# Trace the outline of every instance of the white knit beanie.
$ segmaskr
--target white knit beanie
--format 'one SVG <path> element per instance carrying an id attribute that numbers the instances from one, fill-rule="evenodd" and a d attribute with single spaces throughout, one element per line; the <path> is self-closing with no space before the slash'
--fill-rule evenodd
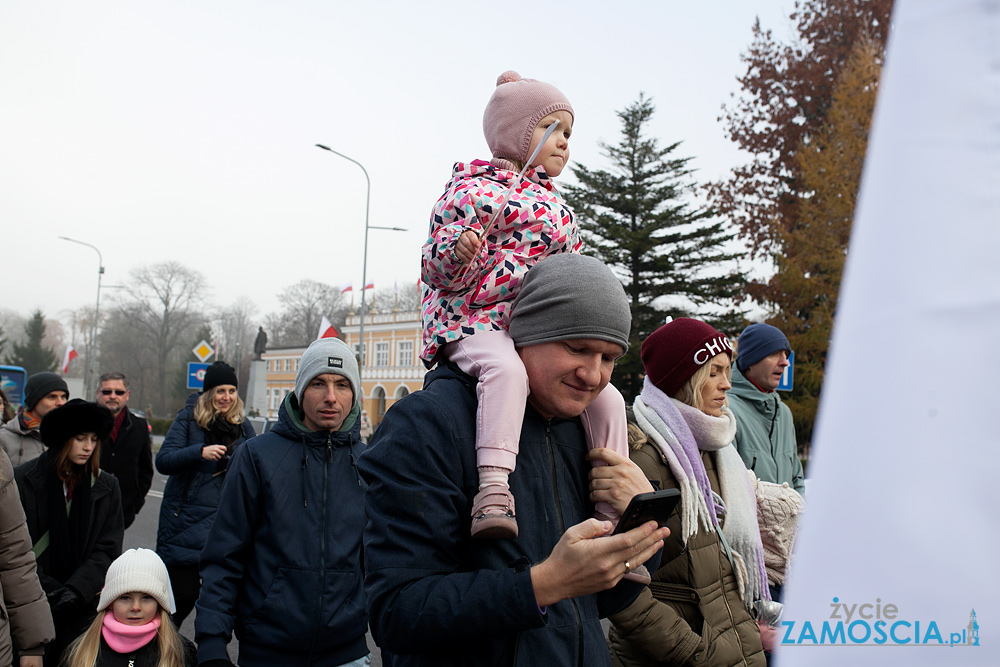
<path id="1" fill-rule="evenodd" d="M 98 606 L 98 611 L 102 611 L 109 607 L 118 597 L 131 592 L 139 592 L 147 594 L 156 599 L 160 606 L 172 614 L 176 611 L 170 580 L 166 567 L 158 555 L 152 550 L 140 548 L 127 550 L 112 563 L 108 570 Z"/>

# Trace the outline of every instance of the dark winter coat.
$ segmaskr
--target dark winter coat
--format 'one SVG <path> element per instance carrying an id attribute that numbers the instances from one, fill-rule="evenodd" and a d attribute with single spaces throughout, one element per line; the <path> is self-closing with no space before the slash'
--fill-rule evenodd
<path id="1" fill-rule="evenodd" d="M 629 608 L 611 617 L 613 625 L 608 636 L 613 665 L 627 667 L 643 667 L 685 665 L 764 667 L 765 662 L 759 629 L 740 597 L 737 583 L 730 561 L 716 531 L 702 528 L 683 544 L 680 513 L 675 512 L 668 523 L 671 532 L 663 546 L 660 566 L 653 574 L 651 584 Z M 656 445 L 648 444 L 631 453 L 631 457 L 651 480 L 662 488 L 678 488 L 678 483 Z M 720 487 L 713 452 L 702 452 L 702 458 L 712 490 L 719 494 Z"/>
<path id="2" fill-rule="evenodd" d="M 12 660 L 12 644 L 18 648 L 21 655 L 42 655 L 43 644 L 52 640 L 55 633 L 47 601 L 38 579 L 35 558 L 31 551 L 32 543 L 15 482 L 13 469 L 6 454 L 0 452 L 0 543 L 3 547 L 0 551 L 0 598 L 6 611 L 0 618 L 0 665 L 10 665 Z"/>
<path id="3" fill-rule="evenodd" d="M 45 553 L 38 557 L 38 573 L 43 589 L 48 593 L 64 585 L 72 588 L 95 609 L 107 570 L 113 560 L 121 555 L 124 531 L 119 486 L 115 477 L 102 471 L 91 486 L 91 504 L 90 523 L 84 551 L 87 555 L 85 561 L 67 581 L 58 582 L 46 572 L 47 558 Z M 49 481 L 49 456 L 47 451 L 41 457 L 17 467 L 14 472 L 32 543 L 36 543 L 49 529 L 46 485 Z"/>
<path id="4" fill-rule="evenodd" d="M 100 650 L 94 667 L 159 667 L 160 655 L 159 642 L 157 637 L 137 650 L 130 653 L 117 653 L 110 647 L 102 636 L 100 643 Z M 181 635 L 184 651 L 184 667 L 197 667 L 196 648 L 190 640 Z"/>
<path id="5" fill-rule="evenodd" d="M 122 496 L 124 523 L 126 530 L 133 522 L 136 515 L 142 507 L 151 485 L 153 474 L 152 452 L 148 426 L 145 419 L 135 416 L 125 406 L 123 420 L 118 432 L 116 440 L 112 441 L 110 437 L 101 443 L 100 464 L 101 469 L 114 475 L 118 480 Z"/>
<path id="6" fill-rule="evenodd" d="M 367 655 L 362 560 L 364 486 L 355 464 L 364 449 L 359 437 L 359 420 L 346 432 L 312 432 L 302 424 L 294 394 L 288 395 L 279 410 L 278 423 L 266 434 L 247 441 L 237 451 L 230 466 L 219 509 L 201 559 L 202 588 L 197 604 L 196 631 L 200 661 L 226 658 L 226 646 L 234 629 L 239 639 L 240 665 L 303 665 L 334 667 Z"/>
<path id="7" fill-rule="evenodd" d="M 156 470 L 170 476 L 166 483 L 160 509 L 156 551 L 167 566 L 198 565 L 201 553 L 214 520 L 226 474 L 219 472 L 219 464 L 215 461 L 207 461 L 202 458 L 202 448 L 211 442 L 206 442 L 206 432 L 194 420 L 194 406 L 200 394 L 192 394 L 173 422 L 155 459 Z M 248 420 L 242 423 L 242 434 L 234 444 L 239 445 L 255 434 Z"/>
<path id="8" fill-rule="evenodd" d="M 49 547 L 37 559 L 38 577 L 45 592 L 50 593 L 64 587 L 70 588 L 81 596 L 79 602 L 52 612 L 57 638 L 46 647 L 45 665 L 55 665 L 68 643 L 85 630 L 95 613 L 99 595 L 109 566 L 121 553 L 124 530 L 119 487 L 114 476 L 101 471 L 90 489 L 91 508 L 86 536 L 83 562 L 67 580 L 59 581 L 49 573 L 50 561 L 53 549 Z M 14 472 L 32 544 L 36 545 L 49 530 L 48 491 L 47 484 L 54 483 L 51 473 L 50 450 L 38 458 L 16 468 Z"/>
<path id="9" fill-rule="evenodd" d="M 530 566 L 544 560 L 568 528 L 594 515 L 590 500 L 586 437 L 580 419 L 543 419 L 528 405 L 522 427 L 517 466 L 509 479 L 518 512 L 519 534 L 517 540 L 472 540 L 470 512 L 479 483 L 475 452 L 477 403 L 475 381 L 449 364 L 428 373 L 423 390 L 405 397 L 390 409 L 358 465 L 370 485 L 366 497 L 365 565 L 369 615 L 375 642 L 393 653 L 393 666 L 503 666 L 609 665 L 609 657 L 600 618 L 625 608 L 643 587 L 626 581 L 603 593 L 566 600 L 547 607 L 544 613 L 538 608 L 529 573 Z M 655 570 L 656 557 L 646 565 Z"/>

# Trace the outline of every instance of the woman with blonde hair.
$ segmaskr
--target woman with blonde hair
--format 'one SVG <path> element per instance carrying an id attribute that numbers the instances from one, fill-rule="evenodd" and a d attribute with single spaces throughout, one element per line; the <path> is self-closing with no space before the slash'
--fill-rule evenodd
<path id="1" fill-rule="evenodd" d="M 37 564 L 37 575 L 48 601 L 55 627 L 55 639 L 46 647 L 45 666 L 56 666 L 63 649 L 85 629 L 95 614 L 97 602 L 109 564 L 121 553 L 124 530 L 120 491 L 117 479 L 98 468 L 100 442 L 110 433 L 114 421 L 106 408 L 77 398 L 48 412 L 41 421 L 40 434 L 46 449 L 39 457 L 17 467 L 14 474 Z"/>
<path id="2" fill-rule="evenodd" d="M 737 665 L 764 667 L 762 633 L 751 611 L 756 600 L 769 598 L 763 553 L 757 519 L 753 479 L 732 444 L 737 424 L 727 405 L 732 349 L 725 335 L 702 321 L 680 317 L 659 328 L 642 343 L 641 357 L 646 375 L 641 395 L 634 400 L 634 416 L 642 432 L 632 445 L 631 458 L 659 488 L 680 488 L 682 501 L 668 523 L 670 533 L 651 583 L 628 608 L 612 616 L 609 643 L 613 664 L 628 667 L 696 664 L 717 667 Z M 774 638 L 769 630 L 764 639 L 769 645 Z"/>
<path id="3" fill-rule="evenodd" d="M 234 369 L 223 362 L 216 362 L 206 370 L 203 391 L 190 397 L 171 425 L 155 460 L 156 470 L 169 476 L 160 509 L 156 551 L 164 562 L 169 573 L 176 606 L 172 621 L 179 627 L 193 608 L 200 592 L 199 558 L 214 520 L 228 463 L 236 448 L 255 434 L 245 415 L 243 403 L 237 394 L 238 382 Z"/>
<path id="4" fill-rule="evenodd" d="M 109 568 L 97 608 L 98 612 L 88 629 L 68 648 L 63 661 L 64 667 L 116 667 L 121 664 L 136 667 L 193 667 L 197 665 L 196 650 L 192 642 L 178 633 L 170 618 L 174 605 L 168 573 L 161 559 L 151 549 L 129 549 L 113 562 Z"/>

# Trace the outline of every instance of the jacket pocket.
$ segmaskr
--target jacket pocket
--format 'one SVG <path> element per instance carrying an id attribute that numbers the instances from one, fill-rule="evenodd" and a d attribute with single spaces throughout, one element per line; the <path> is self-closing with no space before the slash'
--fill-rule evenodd
<path id="1" fill-rule="evenodd" d="M 245 628 L 246 634 L 240 640 L 270 646 L 290 645 L 305 648 L 311 645 L 312 635 L 319 621 L 316 609 L 320 594 L 318 574 L 314 571 L 296 568 L 280 567 L 261 599 L 248 601 Z"/>

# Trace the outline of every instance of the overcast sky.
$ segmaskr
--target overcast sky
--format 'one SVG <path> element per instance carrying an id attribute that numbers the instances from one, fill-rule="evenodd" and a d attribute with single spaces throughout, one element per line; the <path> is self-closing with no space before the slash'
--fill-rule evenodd
<path id="1" fill-rule="evenodd" d="M 261 317 L 279 308 L 277 292 L 305 277 L 335 285 L 361 283 L 365 209 L 365 178 L 358 166 L 313 146 L 321 142 L 365 164 L 371 179 L 370 225 L 407 227 L 408 232 L 369 231 L 368 278 L 379 288 L 416 281 L 431 207 L 444 188 L 454 161 L 489 157 L 482 131 L 482 113 L 499 74 L 508 68 L 558 86 L 577 111 L 570 160 L 594 168 L 607 168 L 597 143 L 619 140 L 619 111 L 645 91 L 658 108 L 650 131 L 663 144 L 682 140 L 677 156 L 692 156 L 699 181 L 716 180 L 745 159 L 725 137 L 718 115 L 737 85 L 756 16 L 782 40 L 789 39 L 793 0 L 723 0 L 703 2 L 550 2 L 526 12 L 494 3 L 180 0 L 170 2 L 5 0 L 0 6 L 0 198 L 4 286 L 0 307 L 26 314 L 35 307 L 62 319 L 71 309 L 94 304 L 98 256 L 90 249 L 57 239 L 61 234 L 95 245 L 103 252 L 105 286 L 124 284 L 131 269 L 147 264 L 175 259 L 205 274 L 210 302 L 225 306 L 241 295 L 255 300 Z M 102 290 L 105 304 L 115 291 Z"/>

